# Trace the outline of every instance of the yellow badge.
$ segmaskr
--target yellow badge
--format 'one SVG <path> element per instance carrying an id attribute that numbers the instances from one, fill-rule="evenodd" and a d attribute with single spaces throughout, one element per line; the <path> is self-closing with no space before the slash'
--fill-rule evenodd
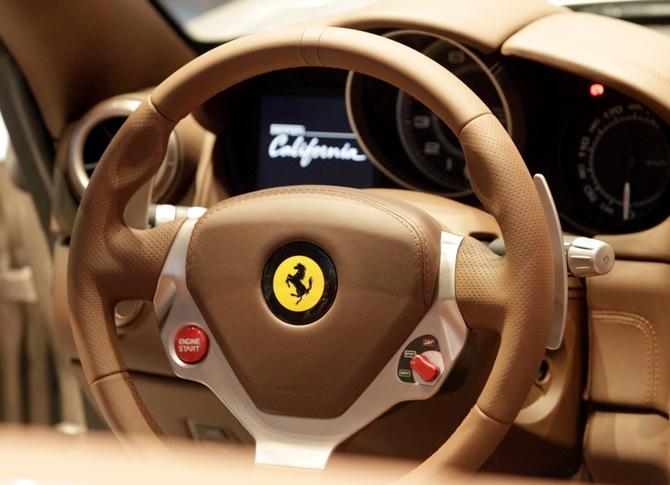
<path id="1" fill-rule="evenodd" d="M 306 256 L 297 255 L 289 257 L 280 263 L 273 276 L 273 289 L 276 299 L 285 309 L 295 312 L 302 312 L 312 309 L 322 298 L 325 288 L 325 280 L 323 272 L 318 264 L 312 259 Z"/>

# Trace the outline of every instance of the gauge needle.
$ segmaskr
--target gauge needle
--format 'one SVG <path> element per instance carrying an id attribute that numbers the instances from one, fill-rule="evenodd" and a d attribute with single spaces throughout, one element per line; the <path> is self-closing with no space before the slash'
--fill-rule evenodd
<path id="1" fill-rule="evenodd" d="M 624 185 L 623 192 L 623 220 L 626 221 L 629 219 L 630 209 L 630 203 L 631 189 L 630 182 L 626 181 Z"/>
<path id="2" fill-rule="evenodd" d="M 630 204 L 631 192 L 630 177 L 632 169 L 635 167 L 636 160 L 632 153 L 631 143 L 627 144 L 626 156 L 627 154 L 626 173 L 626 181 L 623 188 L 622 209 L 622 216 L 624 221 L 628 221 L 630 214 Z"/>

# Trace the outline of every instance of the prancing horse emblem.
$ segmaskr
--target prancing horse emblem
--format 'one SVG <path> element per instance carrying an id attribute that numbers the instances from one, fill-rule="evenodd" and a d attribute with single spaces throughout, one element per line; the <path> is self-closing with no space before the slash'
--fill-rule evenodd
<path id="1" fill-rule="evenodd" d="M 262 295 L 274 316 L 286 323 L 294 325 L 308 325 L 323 317 L 334 302 L 337 291 L 337 274 L 333 263 L 327 254 L 317 246 L 309 242 L 298 241 L 286 244 L 275 251 L 269 258 L 263 271 L 261 282 Z"/>
<path id="2" fill-rule="evenodd" d="M 301 263 L 297 263 L 293 269 L 297 271 L 294 275 L 288 274 L 285 281 L 286 285 L 290 288 L 291 283 L 295 289 L 295 293 L 291 293 L 291 296 L 297 298 L 296 305 L 300 303 L 305 295 L 309 294 L 313 285 L 313 280 L 311 276 L 308 279 L 308 288 L 304 285 L 303 281 L 306 275 L 306 267 Z"/>

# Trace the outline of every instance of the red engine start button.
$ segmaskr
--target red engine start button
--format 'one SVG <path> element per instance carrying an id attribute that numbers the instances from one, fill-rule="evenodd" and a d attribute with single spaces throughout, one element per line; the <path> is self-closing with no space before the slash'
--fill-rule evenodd
<path id="1" fill-rule="evenodd" d="M 191 364 L 199 362 L 204 358 L 208 350 L 208 336 L 202 329 L 194 325 L 187 325 L 180 329 L 175 336 L 174 345 L 174 349 L 178 358 L 183 362 Z"/>

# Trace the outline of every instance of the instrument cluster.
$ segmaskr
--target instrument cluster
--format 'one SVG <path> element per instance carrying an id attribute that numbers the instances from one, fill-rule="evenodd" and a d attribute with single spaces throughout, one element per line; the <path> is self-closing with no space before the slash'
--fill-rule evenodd
<path id="1" fill-rule="evenodd" d="M 225 105 L 229 127 L 219 139 L 215 152 L 215 169 L 235 194 L 273 186 L 312 183 L 360 187 L 399 187 L 436 193 L 474 205 L 479 204 L 469 184 L 467 164 L 456 136 L 424 105 L 393 86 L 357 73 L 309 68 L 269 74 L 240 85 Z M 651 227 L 670 216 L 670 128 L 651 109 L 596 80 L 588 80 L 526 60 L 482 53 L 452 40 L 420 32 L 404 30 L 389 32 L 386 36 L 414 48 L 444 66 L 472 89 L 487 105 L 511 135 L 533 173 L 543 173 L 549 182 L 565 230 L 585 235 L 632 232 Z"/>
<path id="2" fill-rule="evenodd" d="M 570 200 L 562 204 L 562 214 L 567 221 L 578 227 L 583 226 L 609 232 L 622 232 L 645 228 L 660 222 L 670 214 L 670 132 L 667 124 L 641 103 L 614 92 L 606 94 L 605 87 L 597 83 L 590 83 L 588 90 L 590 96 L 598 99 L 592 100 L 582 114 L 574 120 L 560 155 L 561 176 L 556 185 L 564 191 L 569 190 Z"/>

